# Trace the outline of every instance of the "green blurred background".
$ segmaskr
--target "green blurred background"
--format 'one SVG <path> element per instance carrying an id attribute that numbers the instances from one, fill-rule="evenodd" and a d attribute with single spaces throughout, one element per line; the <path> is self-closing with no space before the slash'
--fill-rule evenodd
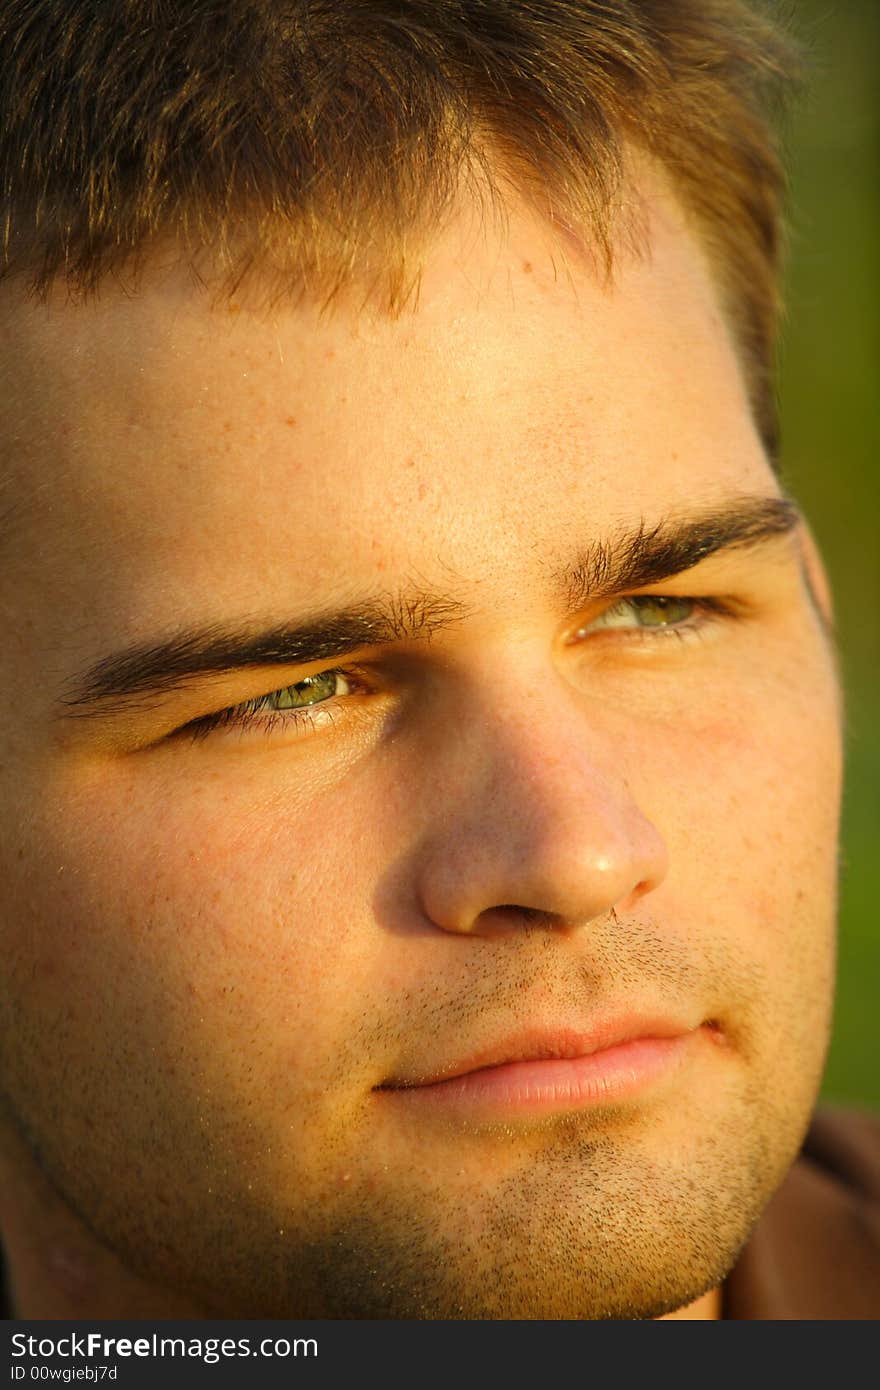
<path id="1" fill-rule="evenodd" d="M 788 282 L 788 319 L 783 343 L 781 384 L 785 480 L 810 517 L 828 563 L 836 597 L 848 703 L 848 768 L 844 812 L 839 988 L 834 1034 L 824 1085 L 825 1098 L 880 1105 L 880 711 L 876 675 L 880 666 L 880 197 L 880 0 L 797 0 L 789 9 L 808 56 L 810 81 L 790 120 L 788 145 L 791 161 L 793 234 Z"/>

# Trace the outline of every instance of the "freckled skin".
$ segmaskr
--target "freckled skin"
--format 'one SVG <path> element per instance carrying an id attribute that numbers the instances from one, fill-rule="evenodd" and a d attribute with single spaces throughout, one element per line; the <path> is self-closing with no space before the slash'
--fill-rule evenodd
<path id="1" fill-rule="evenodd" d="M 819 562 L 797 534 L 762 554 L 735 551 L 666 586 L 667 593 L 741 596 L 750 614 L 686 643 L 563 642 L 574 620 L 554 598 L 547 572 L 617 525 L 778 488 L 749 416 L 742 380 L 701 255 L 661 183 L 643 173 L 652 255 L 622 253 L 612 287 L 577 262 L 555 277 L 563 252 L 522 208 L 513 208 L 509 239 L 478 238 L 464 213 L 428 252 L 417 311 L 398 320 L 278 309 L 271 324 L 241 305 L 231 317 L 167 274 L 128 299 L 109 286 L 92 306 L 10 304 L 0 425 L 22 509 L 0 560 L 0 611 L 6 622 L 0 743 L 2 942 L 0 1074 L 4 1113 L 0 1218 L 22 1316 L 606 1317 L 717 1316 L 718 1286 L 797 1151 L 820 1085 L 833 989 L 840 715 L 833 655 L 802 576 L 803 555 L 820 589 Z M 332 726 L 263 736 L 222 730 L 195 744 L 169 737 L 178 724 L 302 678 L 269 670 L 169 704 L 164 728 L 143 748 L 144 714 L 58 723 L 52 709 L 70 677 L 110 651 L 180 623 L 299 617 L 316 602 L 414 578 L 467 601 L 468 618 L 422 647 L 372 654 L 378 691 L 340 703 Z M 513 1125 L 428 1118 L 375 1087 L 539 1019 L 589 1020 L 620 1004 L 715 1022 L 664 1086 L 625 1102 Z"/>

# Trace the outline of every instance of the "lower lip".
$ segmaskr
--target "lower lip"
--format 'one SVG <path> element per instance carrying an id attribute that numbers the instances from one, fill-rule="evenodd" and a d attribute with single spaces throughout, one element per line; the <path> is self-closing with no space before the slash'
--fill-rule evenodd
<path id="1" fill-rule="evenodd" d="M 548 1114 L 612 1104 L 644 1091 L 673 1074 L 684 1060 L 695 1033 L 691 1032 L 670 1038 L 639 1038 L 576 1058 L 517 1061 L 480 1069 L 428 1085 L 384 1089 L 388 1093 L 417 1105 L 440 1106 L 464 1112 L 495 1113 L 506 1117 Z"/>

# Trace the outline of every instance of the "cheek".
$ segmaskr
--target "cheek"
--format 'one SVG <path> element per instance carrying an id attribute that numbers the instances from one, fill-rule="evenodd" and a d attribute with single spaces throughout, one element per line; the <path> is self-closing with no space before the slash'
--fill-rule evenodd
<path id="1" fill-rule="evenodd" d="M 714 716 L 670 737 L 651 767 L 657 817 L 670 844 L 670 874 L 658 895 L 670 922 L 688 922 L 705 942 L 725 942 L 755 975 L 751 1023 L 766 1052 L 773 1047 L 767 1020 L 803 1062 L 822 1048 L 830 1022 L 835 957 L 839 818 L 842 770 L 842 748 L 836 690 L 831 680 L 817 687 L 804 686 L 793 671 L 789 681 L 738 692 L 737 700 L 713 700 Z"/>
<path id="2" fill-rule="evenodd" d="M 206 1180 L 216 1193 L 247 1181 L 269 1201 L 325 1171 L 327 1149 L 356 1142 L 381 1058 L 356 1042 L 382 1011 L 382 955 L 366 914 L 376 872 L 372 857 L 388 850 L 388 834 L 358 835 L 359 797 L 296 806 L 291 796 L 240 794 L 215 787 L 172 797 L 121 777 L 66 798 L 61 787 L 41 799 L 54 813 L 34 822 L 13 856 L 15 872 L 7 894 L 9 965 L 0 982 L 0 1054 L 10 1094 L 67 1183 L 85 1205 L 102 1198 L 81 1188 L 121 1164 L 142 1193 L 162 1188 L 170 1174 L 195 1203 Z M 137 1171 L 134 1154 L 149 1155 L 149 1172 Z"/>
<path id="3" fill-rule="evenodd" d="M 367 1009 L 378 943 L 365 918 L 380 836 L 364 835 L 356 799 L 328 795 L 299 806 L 292 797 L 231 791 L 227 784 L 174 793 L 117 774 L 75 795 L 57 787 L 50 799 L 53 814 L 34 825 L 20 848 L 7 894 L 9 954 L 17 964 L 7 985 L 22 997 L 31 1016 L 59 1017 L 84 1050 L 125 1049 L 134 1068 L 188 1066 L 229 1086 L 254 1086 L 254 1058 L 260 1057 L 260 1085 L 321 1084 L 349 1033 L 352 1012 Z"/>
<path id="4" fill-rule="evenodd" d="M 763 896 L 797 886 L 797 880 L 828 882 L 836 879 L 837 839 L 842 773 L 842 744 L 839 693 L 828 653 L 815 636 L 799 629 L 792 638 L 765 651 L 759 645 L 750 654 L 748 679 L 740 672 L 712 671 L 698 687 L 685 690 L 675 714 L 651 740 L 649 794 L 656 806 L 658 823 L 676 839 L 674 860 L 722 877 L 726 882 Z"/>

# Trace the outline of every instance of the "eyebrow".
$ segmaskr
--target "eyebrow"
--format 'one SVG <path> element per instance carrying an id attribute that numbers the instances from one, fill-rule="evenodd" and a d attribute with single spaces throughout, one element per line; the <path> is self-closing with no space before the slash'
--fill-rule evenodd
<path id="1" fill-rule="evenodd" d="M 184 688 L 200 677 L 265 666 L 299 666 L 336 661 L 359 649 L 408 640 L 424 640 L 463 621 L 472 610 L 457 598 L 413 588 L 404 593 L 370 598 L 293 624 L 283 623 L 261 628 L 212 624 L 180 631 L 161 641 L 139 644 L 102 658 L 72 681 L 59 704 L 64 714 L 107 713 Z M 693 515 L 667 518 L 649 528 L 644 521 L 593 543 L 570 564 L 551 572 L 551 582 L 572 612 L 590 602 L 673 578 L 722 550 L 758 547 L 792 531 L 802 518 L 797 505 L 788 497 L 744 497 Z"/>
<path id="2" fill-rule="evenodd" d="M 797 504 L 788 496 L 747 497 L 689 516 L 667 518 L 650 528 L 643 522 L 634 530 L 622 530 L 607 540 L 596 540 L 574 563 L 554 572 L 553 580 L 572 610 L 588 602 L 674 578 L 719 551 L 758 547 L 793 531 L 803 518 Z"/>

